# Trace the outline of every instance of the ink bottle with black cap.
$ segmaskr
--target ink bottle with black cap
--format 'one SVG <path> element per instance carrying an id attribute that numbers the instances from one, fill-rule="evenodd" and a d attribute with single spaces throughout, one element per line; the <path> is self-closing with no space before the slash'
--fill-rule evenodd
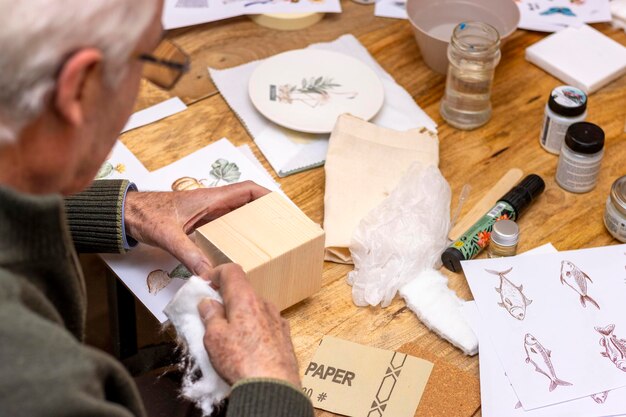
<path id="1" fill-rule="evenodd" d="M 570 192 L 577 193 L 584 193 L 592 190 L 596 185 L 600 169 L 604 151 L 605 134 L 603 130 L 598 126 L 592 123 L 586 122 L 579 122 L 572 125 L 568 128 L 559 159 L 556 174 L 556 181 L 560 187 Z"/>
<path id="2" fill-rule="evenodd" d="M 451 271 L 458 272 L 462 270 L 460 261 L 472 259 L 488 245 L 493 225 L 500 220 L 517 220 L 521 214 L 545 189 L 545 184 L 542 178 L 535 174 L 530 174 L 501 198 L 490 211 L 483 216 L 460 237 L 449 246 L 443 253 L 441 257 L 443 265 Z"/>

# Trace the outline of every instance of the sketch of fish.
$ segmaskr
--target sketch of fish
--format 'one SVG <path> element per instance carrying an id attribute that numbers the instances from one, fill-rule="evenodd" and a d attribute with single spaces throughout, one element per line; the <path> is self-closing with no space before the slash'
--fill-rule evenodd
<path id="1" fill-rule="evenodd" d="M 497 304 L 501 307 L 505 308 L 510 315 L 518 320 L 524 320 L 526 313 L 526 307 L 532 303 L 532 300 L 528 299 L 524 294 L 522 284 L 518 287 L 505 277 L 505 275 L 512 271 L 512 267 L 507 270 L 501 272 L 485 269 L 486 272 L 500 276 L 500 286 L 495 288 L 496 292 L 500 294 L 501 302 Z"/>
<path id="2" fill-rule="evenodd" d="M 568 261 L 562 261 L 561 266 L 560 280 L 562 284 L 567 285 L 579 294 L 581 303 L 583 307 L 586 307 L 586 301 L 587 301 L 594 305 L 596 308 L 600 309 L 600 307 L 596 301 L 587 294 L 588 289 L 586 279 L 593 283 L 593 282 L 589 276 L 572 263 Z"/>
<path id="3" fill-rule="evenodd" d="M 603 392 L 594 394 L 590 396 L 595 402 L 599 404 L 603 404 L 606 400 L 610 391 L 605 391 Z"/>
<path id="4" fill-rule="evenodd" d="M 600 354 L 610 359 L 619 370 L 626 372 L 626 340 L 617 338 L 617 337 L 613 332 L 615 328 L 615 324 L 610 324 L 604 328 L 598 327 L 594 327 L 602 336 L 599 342 L 602 347 L 606 350 Z"/>
<path id="5" fill-rule="evenodd" d="M 559 379 L 556 375 L 551 359 L 551 351 L 544 348 L 534 336 L 528 333 L 526 333 L 524 341 L 524 346 L 527 356 L 525 360 L 526 363 L 532 363 L 535 367 L 535 371 L 544 375 L 550 379 L 549 391 L 551 392 L 558 386 L 571 386 L 572 384 L 563 380 Z"/>

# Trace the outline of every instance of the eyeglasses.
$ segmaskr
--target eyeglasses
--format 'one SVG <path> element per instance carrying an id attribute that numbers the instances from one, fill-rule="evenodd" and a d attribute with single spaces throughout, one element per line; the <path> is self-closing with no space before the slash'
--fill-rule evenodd
<path id="1" fill-rule="evenodd" d="M 166 90 L 172 89 L 184 74 L 188 72 L 190 68 L 190 57 L 176 45 L 169 41 L 163 40 L 157 47 L 152 54 L 142 54 L 137 57 L 141 61 L 145 62 L 143 70 L 143 77 L 154 84 Z"/>

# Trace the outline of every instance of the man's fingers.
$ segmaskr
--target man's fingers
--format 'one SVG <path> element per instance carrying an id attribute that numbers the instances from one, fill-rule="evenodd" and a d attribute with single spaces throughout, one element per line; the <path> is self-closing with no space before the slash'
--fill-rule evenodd
<path id="1" fill-rule="evenodd" d="M 198 189 L 190 191 L 184 191 L 179 193 L 195 193 L 196 204 L 202 208 L 193 215 L 189 217 L 183 226 L 184 233 L 187 233 L 208 222 L 213 220 L 250 202 L 269 193 L 269 190 L 251 181 L 244 181 L 244 182 L 218 187 L 207 189 Z M 185 211 L 194 208 L 185 207 L 180 211 Z"/>
<path id="2" fill-rule="evenodd" d="M 211 273 L 212 266 L 204 254 L 196 244 L 186 235 L 181 231 L 177 229 L 173 229 L 170 233 L 166 233 L 171 237 L 167 242 L 168 247 L 165 249 L 169 252 L 185 265 L 193 274 L 208 280 Z"/>
<path id="3" fill-rule="evenodd" d="M 259 307 L 257 305 L 259 300 L 248 280 L 242 268 L 236 264 L 230 263 L 217 266 L 209 277 L 214 284 L 219 288 L 228 317 L 233 311 L 243 311 L 252 312 Z"/>
<path id="4" fill-rule="evenodd" d="M 225 312 L 222 304 L 215 300 L 210 298 L 204 298 L 198 305 L 198 311 L 203 322 L 208 327 L 211 323 L 219 323 L 220 320 L 225 320 Z"/>

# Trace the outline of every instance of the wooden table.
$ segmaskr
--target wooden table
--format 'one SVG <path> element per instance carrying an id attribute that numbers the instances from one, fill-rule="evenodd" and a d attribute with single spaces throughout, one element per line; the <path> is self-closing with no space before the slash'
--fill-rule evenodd
<path id="1" fill-rule="evenodd" d="M 193 61 L 192 70 L 173 92 L 165 93 L 146 83 L 142 87 L 138 110 L 177 94 L 190 106 L 188 110 L 162 121 L 125 134 L 121 139 L 150 171 L 166 165 L 225 136 L 236 145 L 249 144 L 268 170 L 274 173 L 242 125 L 229 108 L 208 77 L 206 67 L 226 68 L 267 57 L 286 50 L 304 47 L 313 42 L 330 41 L 345 33 L 353 33 L 373 56 L 439 125 L 440 153 L 440 169 L 452 187 L 454 205 L 463 185 L 470 183 L 472 190 L 462 212 L 467 212 L 508 168 L 519 167 L 526 173 L 538 173 L 546 182 L 546 191 L 520 220 L 521 235 L 520 252 L 551 241 L 560 250 L 593 247 L 617 243 L 604 228 L 602 217 L 610 186 L 617 177 L 626 174 L 626 76 L 590 95 L 588 120 L 600 125 L 606 133 L 606 150 L 598 185 L 592 192 L 580 195 L 564 192 L 554 181 L 557 157 L 542 150 L 538 142 L 544 107 L 551 89 L 563 83 L 523 59 L 525 48 L 543 38 L 545 34 L 517 31 L 504 46 L 502 58 L 496 72 L 492 99 L 493 117 L 487 125 L 473 131 L 459 131 L 447 125 L 439 114 L 438 108 L 445 84 L 445 77 L 429 70 L 423 62 L 408 21 L 373 17 L 373 7 L 342 1 L 344 13 L 336 15 L 328 14 L 321 22 L 307 29 L 293 32 L 282 32 L 260 27 L 245 17 L 173 31 L 168 36 L 190 54 Z M 457 349 L 430 332 L 398 298 L 387 308 L 357 308 L 352 304 L 351 291 L 345 278 L 352 266 L 325 263 L 322 291 L 284 312 L 291 325 L 293 340 L 301 366 L 310 359 L 323 335 L 332 335 L 375 347 L 394 349 L 409 341 L 418 341 L 426 349 L 462 368 L 478 374 L 478 357 L 466 357 Z M 314 221 L 323 223 L 324 169 L 318 168 L 278 180 L 286 194 Z M 463 274 L 454 274 L 444 270 L 450 281 L 450 287 L 466 300 L 472 298 Z M 620 43 L 626 46 L 626 33 L 603 24 L 594 26 Z"/>

